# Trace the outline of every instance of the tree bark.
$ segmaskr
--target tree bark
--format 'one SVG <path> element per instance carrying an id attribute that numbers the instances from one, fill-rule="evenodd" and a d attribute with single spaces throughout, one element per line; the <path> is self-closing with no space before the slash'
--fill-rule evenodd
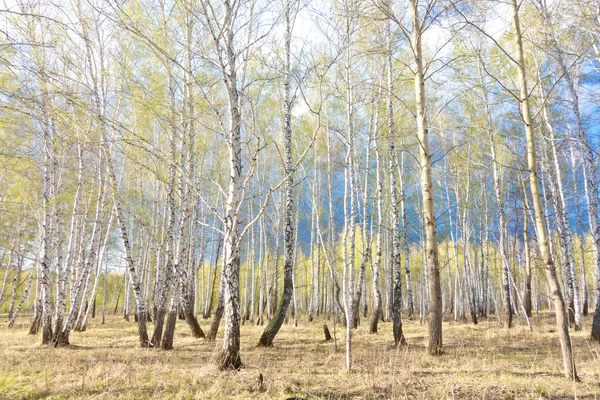
<path id="1" fill-rule="evenodd" d="M 412 19 L 411 45 L 414 55 L 414 60 L 416 67 L 414 77 L 417 117 L 417 126 L 420 160 L 420 176 L 423 204 L 426 239 L 425 247 L 428 284 L 429 288 L 429 306 L 428 313 L 429 335 L 428 352 L 432 355 L 442 354 L 442 307 L 438 252 L 437 230 L 434 203 L 434 192 L 432 178 L 432 162 L 429 147 L 428 127 L 426 114 L 425 91 L 425 79 L 423 69 L 422 42 L 422 26 L 417 7 L 417 0 L 408 0 Z"/>
<path id="2" fill-rule="evenodd" d="M 519 18 L 519 7 L 516 0 L 511 0 L 515 33 L 515 42 L 517 49 L 517 68 L 520 89 L 519 100 L 527 142 L 527 161 L 530 174 L 529 179 L 535 214 L 535 220 L 539 246 L 552 298 L 554 302 L 556 316 L 557 328 L 562 350 L 564 373 L 569 378 L 578 380 L 572 352 L 572 348 L 568 328 L 568 324 L 565 306 L 550 249 L 544 218 L 544 212 L 539 187 L 538 170 L 533 122 L 531 115 L 524 60 L 522 40 Z"/>
<path id="3" fill-rule="evenodd" d="M 284 93 L 284 156 L 285 164 L 284 173 L 287 178 L 285 184 L 285 194 L 286 198 L 284 216 L 284 277 L 283 294 L 273 317 L 264 330 L 258 342 L 258 346 L 272 346 L 274 339 L 285 319 L 292 296 L 293 287 L 294 257 L 294 238 L 295 238 L 293 217 L 294 213 L 293 172 L 291 112 L 292 105 L 291 92 L 291 64 L 290 66 L 293 8 L 292 0 L 287 0 L 285 8 L 285 30 Z M 295 308 L 294 313 L 298 313 Z"/>
<path id="4" fill-rule="evenodd" d="M 392 328 L 395 346 L 406 344 L 402 329 L 401 313 L 402 303 L 401 249 L 400 236 L 400 216 L 398 206 L 398 195 L 396 183 L 396 173 L 398 169 L 395 142 L 394 114 L 392 98 L 393 92 L 393 83 L 392 52 L 391 43 L 392 37 L 390 23 L 388 20 L 387 29 L 388 40 L 387 59 L 388 72 L 387 83 L 387 116 L 389 140 L 390 162 L 390 173 L 389 177 L 390 193 L 390 201 L 392 217 L 391 225 L 392 245 L 392 273 L 393 279 L 392 300 Z"/>
<path id="5" fill-rule="evenodd" d="M 372 266 L 373 288 L 374 305 L 370 323 L 369 333 L 378 333 L 378 323 L 382 313 L 382 297 L 380 289 L 380 275 L 383 246 L 382 239 L 383 211 L 383 186 L 381 170 L 381 158 L 378 146 L 378 137 L 379 101 L 377 101 L 375 116 L 375 126 L 374 143 L 376 155 L 376 176 L 377 198 L 377 214 L 376 237 L 376 253 L 375 262 Z"/>

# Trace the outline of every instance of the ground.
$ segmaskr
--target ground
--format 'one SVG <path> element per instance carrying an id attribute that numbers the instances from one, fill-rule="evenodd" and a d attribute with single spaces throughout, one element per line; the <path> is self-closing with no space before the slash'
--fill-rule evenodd
<path id="1" fill-rule="evenodd" d="M 0 323 L 0 399 L 61 399 L 65 398 L 122 399 L 164 398 L 169 399 L 399 399 L 483 398 L 487 399 L 600 398 L 600 345 L 589 340 L 590 319 L 586 319 L 586 328 L 581 332 L 571 332 L 575 349 L 575 358 L 581 382 L 575 384 L 562 375 L 560 348 L 551 313 L 533 317 L 534 331 L 530 332 L 526 326 L 517 326 L 510 330 L 501 327 L 493 317 L 475 326 L 467 323 L 445 322 L 443 328 L 445 355 L 434 357 L 426 355 L 427 326 L 416 321 L 404 321 L 404 330 L 408 343 L 407 347 L 393 348 L 390 323 L 381 323 L 379 335 L 368 334 L 368 321 L 364 320 L 353 336 L 353 369 L 349 374 L 345 369 L 344 340 L 343 327 L 337 326 L 338 352 L 333 342 L 325 342 L 321 320 L 309 323 L 301 319 L 299 326 L 284 325 L 271 348 L 255 348 L 263 327 L 247 323 L 242 328 L 242 360 L 245 368 L 238 372 L 223 372 L 214 367 L 211 358 L 221 343 L 219 334 L 216 343 L 192 338 L 184 321 L 178 321 L 173 352 L 139 348 L 135 324 L 112 316 L 103 326 L 98 319 L 92 320 L 86 332 L 71 334 L 72 347 L 56 349 L 41 346 L 41 336 L 27 335 L 28 319 L 22 317 L 12 330 L 4 322 Z M 208 321 L 201 320 L 202 329 L 208 329 Z M 259 375 L 263 376 L 263 385 L 259 386 Z M 333 324 L 327 323 L 333 335 Z"/>

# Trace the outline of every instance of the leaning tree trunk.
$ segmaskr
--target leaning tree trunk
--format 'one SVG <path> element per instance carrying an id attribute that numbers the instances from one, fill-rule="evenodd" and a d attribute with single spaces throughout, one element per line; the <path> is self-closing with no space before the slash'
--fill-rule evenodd
<path id="1" fill-rule="evenodd" d="M 583 155 L 584 186 L 588 208 L 588 220 L 593 241 L 594 256 L 597 274 L 597 301 L 592 326 L 591 335 L 594 340 L 600 342 L 600 221 L 598 201 L 598 175 L 595 171 L 595 160 L 594 151 L 590 143 L 589 139 L 583 126 L 578 95 L 576 88 L 576 83 L 575 79 L 567 67 L 563 52 L 557 39 L 554 31 L 551 16 L 545 6 L 545 2 L 540 2 L 542 9 L 542 14 L 545 20 L 548 31 L 560 72 L 560 76 L 564 79 L 567 84 L 576 124 L 576 139 L 580 147 Z"/>
<path id="2" fill-rule="evenodd" d="M 573 235 L 567 212 L 567 206 L 562 179 L 562 174 L 553 126 L 550 121 L 546 104 L 542 104 L 542 114 L 545 126 L 548 131 L 551 151 L 551 159 L 547 161 L 552 163 L 552 169 L 548 175 L 551 177 L 549 183 L 551 198 L 556 214 L 556 221 L 559 232 L 559 239 L 562 249 L 563 264 L 566 271 L 567 283 L 568 307 L 569 319 L 574 325 L 576 331 L 581 330 L 581 309 L 579 287 L 575 270 L 573 239 Z M 547 99 L 543 84 L 538 85 L 543 99 Z M 541 75 L 539 65 L 535 58 L 538 77 L 541 81 Z"/>
<path id="3" fill-rule="evenodd" d="M 147 315 L 146 305 L 143 296 L 136 266 L 133 259 L 132 250 L 130 245 L 127 227 L 122 205 L 119 198 L 117 181 L 112 160 L 108 146 L 104 139 L 109 175 L 109 180 L 113 196 L 113 200 L 115 204 L 117 220 L 119 227 L 123 244 L 129 277 L 135 298 L 136 310 L 138 317 L 138 333 L 140 345 L 145 348 L 149 345 L 147 329 L 146 327 Z"/>
<path id="4" fill-rule="evenodd" d="M 17 267 L 13 279 L 11 298 L 8 309 L 8 317 L 10 321 L 14 313 L 14 309 L 17 296 L 17 289 L 20 285 L 20 280 L 22 269 L 24 257 L 23 255 L 19 255 L 17 263 Z"/>
<path id="5" fill-rule="evenodd" d="M 0 307 L 1 307 L 3 303 L 2 299 L 6 288 L 6 285 L 9 273 L 11 269 L 10 266 L 11 262 L 9 257 L 9 261 L 6 265 L 6 267 L 4 277 L 2 283 L 0 287 Z M 9 248 L 6 246 L 4 246 L 1 253 L 0 258 L 0 267 L 2 266 L 7 252 L 9 252 Z"/>
<path id="6" fill-rule="evenodd" d="M 103 243 L 100 251 L 96 274 L 90 299 L 95 303 L 100 276 L 108 243 L 110 236 L 113 218 L 113 214 L 111 212 L 107 226 L 105 235 Z M 87 327 L 87 322 L 90 312 L 90 306 L 86 311 L 84 316 L 79 330 L 83 332 Z M 94 317 L 92 314 L 92 318 Z"/>
<path id="7" fill-rule="evenodd" d="M 87 284 L 92 268 L 95 266 L 97 253 L 99 249 L 100 230 L 102 215 L 104 209 L 107 201 L 105 181 L 107 177 L 101 174 L 101 182 L 96 201 L 96 211 L 90 241 L 90 251 L 86 259 L 81 260 L 83 265 L 79 276 L 77 282 L 73 282 L 74 289 L 70 300 L 71 308 L 66 320 L 61 330 L 55 333 L 53 340 L 53 346 L 59 346 L 68 345 L 70 332 L 74 324 L 80 309 L 80 305 L 84 297 L 83 290 L 83 286 Z M 80 235 L 85 235 L 85 229 L 81 229 Z"/>
<path id="8" fill-rule="evenodd" d="M 526 135 L 527 147 L 527 160 L 530 173 L 530 186 L 535 214 L 535 220 L 542 261 L 544 265 L 551 296 L 554 302 L 556 316 L 557 328 L 562 350 L 564 372 L 566 376 L 574 380 L 578 379 L 574 362 L 565 306 L 556 272 L 554 262 L 550 250 L 544 217 L 544 212 L 540 193 L 535 140 L 528 93 L 521 32 L 519 21 L 517 0 L 511 0 L 514 21 L 515 39 L 517 50 L 517 69 L 520 89 L 519 100 Z"/>
<path id="9" fill-rule="evenodd" d="M 208 333 L 205 338 L 209 341 L 215 341 L 223 314 L 224 310 L 225 294 L 225 277 L 222 272 L 220 279 L 219 292 L 219 296 L 214 316 Z M 214 281 L 216 281 L 216 270 L 217 264 L 215 264 L 215 277 Z M 223 265 L 223 269 L 226 267 Z"/>
<path id="10" fill-rule="evenodd" d="M 29 295 L 33 279 L 33 272 L 30 272 L 27 281 L 28 282 L 26 287 L 23 292 L 21 299 L 16 308 L 14 309 L 9 322 L 8 327 L 11 328 L 13 327 L 17 317 L 25 302 Z"/>

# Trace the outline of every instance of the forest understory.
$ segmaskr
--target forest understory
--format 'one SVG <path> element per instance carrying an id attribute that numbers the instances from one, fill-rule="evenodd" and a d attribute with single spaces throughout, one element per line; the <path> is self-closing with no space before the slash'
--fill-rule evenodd
<path id="1" fill-rule="evenodd" d="M 337 352 L 334 341 L 324 341 L 322 324 L 326 323 L 333 335 L 333 322 L 319 319 L 307 323 L 304 315 L 296 328 L 291 320 L 283 325 L 272 348 L 255 347 L 265 326 L 247 323 L 241 327 L 241 353 L 244 366 L 240 371 L 219 371 L 211 360 L 222 344 L 222 334 L 213 342 L 193 338 L 184 321 L 178 321 L 176 335 L 177 346 L 172 351 L 138 348 L 136 324 L 111 316 L 103 326 L 99 320 L 91 320 L 87 332 L 72 332 L 74 345 L 57 349 L 40 345 L 39 337 L 27 334 L 30 322 L 24 317 L 10 330 L 4 321 L 0 325 L 0 399 L 60 399 L 64 398 L 123 399 L 159 398 L 194 399 L 416 399 L 449 398 L 516 399 L 597 398 L 600 392 L 600 346 L 589 339 L 590 318 L 584 318 L 584 330 L 570 333 L 581 382 L 569 383 L 562 374 L 560 347 L 553 313 L 544 312 L 531 317 L 533 332 L 521 323 L 509 330 L 500 326 L 494 314 L 477 325 L 453 321 L 447 315 L 443 324 L 445 355 L 438 357 L 426 356 L 427 325 L 414 320 L 405 320 L 403 326 L 408 346 L 393 347 L 391 322 L 380 323 L 378 334 L 368 334 L 368 320 L 363 320 L 353 336 L 353 370 L 349 373 L 345 370 L 343 325 L 337 324 Z M 203 327 L 209 326 L 207 320 L 200 320 Z M 263 377 L 262 387 L 259 382 L 259 374 Z"/>
<path id="2" fill-rule="evenodd" d="M 149 0 L 9 0 L 0 3 L 0 399 L 82 398 L 321 399 L 456 398 L 600 398 L 600 0 Z M 335 324 L 337 341 L 325 341 L 323 321 L 329 314 L 348 322 Z M 364 317 L 356 330 L 357 316 L 368 309 L 374 318 Z M 112 316 L 102 324 L 96 313 Z"/>

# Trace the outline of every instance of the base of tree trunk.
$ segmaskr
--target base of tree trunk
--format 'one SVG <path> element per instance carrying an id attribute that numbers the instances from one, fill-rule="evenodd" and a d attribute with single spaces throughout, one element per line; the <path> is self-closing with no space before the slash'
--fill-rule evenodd
<path id="1" fill-rule="evenodd" d="M 174 335 L 175 331 L 176 323 L 178 316 L 178 311 L 170 311 L 167 318 L 167 321 L 162 339 L 160 345 L 163 350 L 172 350 L 173 348 Z"/>
<path id="2" fill-rule="evenodd" d="M 63 322 L 63 318 L 61 317 L 55 320 L 54 328 L 53 333 L 53 341 L 54 343 L 61 332 L 62 332 L 64 327 Z"/>
<path id="3" fill-rule="evenodd" d="M 155 320 L 155 326 L 152 338 L 151 337 L 150 345 L 153 347 L 158 347 L 160 344 L 162 339 L 164 324 L 166 313 L 166 309 L 158 309 Z"/>
<path id="4" fill-rule="evenodd" d="M 146 324 L 146 313 L 144 312 L 138 322 L 138 334 L 139 338 L 140 346 L 144 348 L 150 347 L 150 343 L 148 339 L 148 336 Z"/>
<path id="5" fill-rule="evenodd" d="M 476 312 L 472 311 L 470 312 L 471 316 L 471 320 L 474 325 L 477 325 L 478 323 L 477 315 Z"/>
<path id="6" fill-rule="evenodd" d="M 54 347 L 65 347 L 70 345 L 69 338 L 70 334 L 70 330 L 64 330 L 62 324 L 62 323 L 58 324 L 57 324 L 52 341 L 53 348 Z"/>
<path id="7" fill-rule="evenodd" d="M 239 354 L 232 355 L 227 351 L 222 351 L 218 353 L 215 360 L 217 367 L 221 370 L 239 370 L 243 365 L 240 358 Z"/>
<path id="8" fill-rule="evenodd" d="M 216 338 L 220 323 L 223 313 L 224 310 L 222 306 L 217 308 L 217 309 L 209 331 L 206 337 L 207 341 L 214 341 Z"/>
<path id="9" fill-rule="evenodd" d="M 568 302 L 568 320 L 570 325 L 573 325 L 575 322 L 574 303 L 573 298 L 571 297 L 569 297 Z"/>
<path id="10" fill-rule="evenodd" d="M 198 321 L 192 310 L 190 309 L 185 312 L 185 319 L 192 332 L 192 335 L 196 338 L 205 338 L 205 335 L 203 331 L 200 326 Z"/>
<path id="11" fill-rule="evenodd" d="M 406 345 L 406 341 L 402 328 L 402 324 L 400 323 L 398 327 L 393 327 L 394 341 L 396 346 L 402 346 Z"/>
<path id="12" fill-rule="evenodd" d="M 332 340 L 332 337 L 328 328 L 326 324 L 323 324 L 323 328 L 325 339 L 325 341 L 329 341 Z"/>
<path id="13" fill-rule="evenodd" d="M 47 345 L 51 343 L 52 341 L 53 334 L 52 327 L 49 325 L 44 325 L 42 331 L 42 335 L 43 335 L 42 339 L 42 343 L 43 345 Z"/>
<path id="14" fill-rule="evenodd" d="M 39 313 L 37 313 L 34 317 L 33 321 L 29 331 L 29 334 L 33 335 L 37 335 L 41 326 L 41 314 Z"/>
<path id="15" fill-rule="evenodd" d="M 374 334 L 378 333 L 378 323 L 381 317 L 382 312 L 379 308 L 379 310 L 375 309 L 373 313 L 369 326 L 369 333 Z"/>
<path id="16" fill-rule="evenodd" d="M 270 332 L 265 330 L 262 334 L 257 345 L 257 347 L 272 347 L 274 338 L 275 335 Z"/>

